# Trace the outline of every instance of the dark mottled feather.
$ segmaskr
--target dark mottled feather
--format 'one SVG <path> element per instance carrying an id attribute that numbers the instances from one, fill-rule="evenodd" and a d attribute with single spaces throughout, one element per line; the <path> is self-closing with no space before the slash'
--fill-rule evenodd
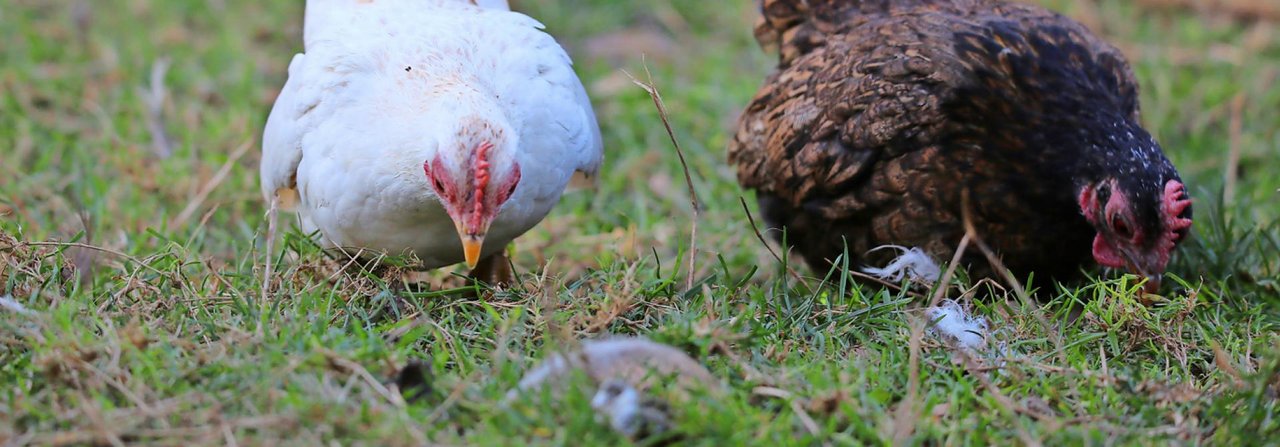
<path id="1" fill-rule="evenodd" d="M 936 257 L 947 259 L 963 234 L 960 205 L 962 190 L 970 190 L 976 226 L 984 239 L 1003 254 L 1006 264 L 1020 274 L 1032 271 L 1059 278 L 1075 276 L 1090 259 L 1090 240 L 1095 232 L 1081 215 L 1075 195 L 1081 184 L 1121 172 L 1131 182 L 1154 182 L 1178 177 L 1156 143 L 1138 124 L 1137 84 L 1122 54 L 1078 23 L 1040 7 L 989 0 L 764 0 L 755 35 L 765 48 L 778 47 L 781 61 L 744 112 L 728 152 L 742 186 L 756 190 L 765 219 L 773 226 L 787 228 L 787 240 L 812 266 L 826 266 L 847 247 L 854 264 L 884 262 L 888 252 L 866 259 L 862 254 L 881 244 L 920 246 Z M 1135 164 L 1147 163 L 1144 173 L 1124 173 Z M 987 266 L 970 257 L 978 274 Z"/>

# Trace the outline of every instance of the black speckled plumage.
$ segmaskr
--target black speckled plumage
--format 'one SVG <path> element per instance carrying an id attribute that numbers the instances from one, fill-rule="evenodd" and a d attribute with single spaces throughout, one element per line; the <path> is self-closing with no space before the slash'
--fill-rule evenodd
<path id="1" fill-rule="evenodd" d="M 1090 242 L 1099 231 L 1083 216 L 1078 197 L 1083 187 L 1112 179 L 1125 190 L 1138 226 L 1154 235 L 1168 228 L 1161 211 L 1166 182 L 1180 178 L 1154 139 L 1140 124 L 1136 81 L 1122 54 L 1074 21 L 1039 7 L 992 0 L 764 0 L 756 36 L 766 48 L 779 48 L 780 62 L 743 114 L 728 153 L 743 186 L 756 191 L 763 216 L 772 227 L 785 228 L 787 241 L 812 267 L 825 268 L 848 247 L 852 265 L 885 263 L 890 252 L 865 253 L 884 244 L 922 247 L 936 259 L 948 259 L 963 235 L 961 195 L 969 190 L 976 229 L 1016 274 L 1069 279 L 1079 275 L 1081 266 L 1092 265 Z M 979 276 L 992 272 L 973 252 L 965 260 Z"/>

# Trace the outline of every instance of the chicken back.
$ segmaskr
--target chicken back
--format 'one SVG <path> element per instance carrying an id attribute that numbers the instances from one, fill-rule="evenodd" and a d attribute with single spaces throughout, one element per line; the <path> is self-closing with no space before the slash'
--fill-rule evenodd
<path id="1" fill-rule="evenodd" d="M 1097 263 L 1138 273 L 1157 285 L 1173 250 L 1188 232 L 1192 210 L 1178 173 L 1149 133 L 1140 126 L 1136 80 L 1122 54 L 1080 24 L 1040 7 L 988 0 L 763 0 L 756 36 L 764 47 L 779 49 L 779 63 L 742 115 L 728 152 L 742 186 L 756 191 L 763 217 L 812 268 L 826 268 L 847 249 L 851 265 L 887 263 L 891 250 L 868 251 L 885 244 L 921 247 L 937 259 L 949 259 L 963 235 L 962 197 L 968 192 L 971 217 L 979 236 L 997 251 L 1014 274 L 1065 280 L 1080 276 L 1081 267 Z M 963 261 L 974 275 L 989 276 L 993 270 L 972 250 Z"/>

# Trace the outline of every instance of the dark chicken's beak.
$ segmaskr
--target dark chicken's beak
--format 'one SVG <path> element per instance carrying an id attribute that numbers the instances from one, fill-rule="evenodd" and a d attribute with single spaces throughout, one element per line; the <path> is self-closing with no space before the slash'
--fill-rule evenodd
<path id="1" fill-rule="evenodd" d="M 1128 271 L 1136 274 L 1146 279 L 1146 281 L 1143 286 L 1143 292 L 1146 294 L 1155 294 L 1158 290 L 1162 282 L 1163 274 L 1158 273 L 1154 274 L 1150 273 L 1151 269 L 1143 262 L 1141 257 L 1122 248 L 1121 253 L 1128 265 L 1126 266 Z"/>
<path id="2" fill-rule="evenodd" d="M 1158 290 L 1161 284 L 1163 275 L 1158 274 L 1156 275 L 1146 275 L 1147 282 L 1144 285 L 1143 290 L 1145 294 L 1155 294 Z"/>

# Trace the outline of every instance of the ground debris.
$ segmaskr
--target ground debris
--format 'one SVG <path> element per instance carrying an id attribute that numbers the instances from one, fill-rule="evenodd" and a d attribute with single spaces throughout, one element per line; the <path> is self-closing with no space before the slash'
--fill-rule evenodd
<path id="1" fill-rule="evenodd" d="M 0 286 L 11 287 L 10 292 L 13 297 L 28 297 L 38 291 L 43 294 L 54 293 L 64 294 L 77 277 L 75 266 L 62 256 L 58 256 L 57 250 L 47 247 L 34 247 L 21 241 L 15 236 L 0 228 Z M 50 288 L 46 285 L 55 285 L 59 287 Z"/>

